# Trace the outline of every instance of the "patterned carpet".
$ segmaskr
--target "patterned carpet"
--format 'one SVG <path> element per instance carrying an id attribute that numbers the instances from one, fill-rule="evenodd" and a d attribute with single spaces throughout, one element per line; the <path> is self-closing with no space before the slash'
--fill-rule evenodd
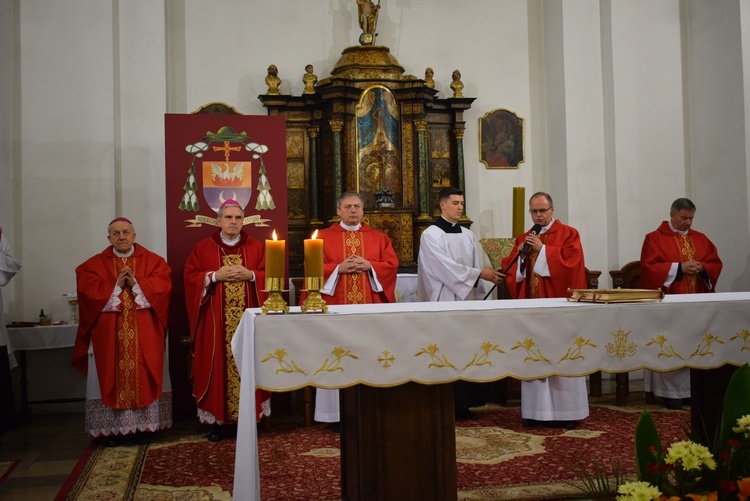
<path id="1" fill-rule="evenodd" d="M 2 484 L 10 475 L 16 466 L 20 462 L 17 460 L 13 461 L 0 461 L 0 484 Z"/>
<path id="2" fill-rule="evenodd" d="M 622 408 L 591 403 L 591 416 L 576 430 L 569 431 L 553 428 L 522 428 L 519 407 L 487 406 L 475 409 L 480 416 L 478 421 L 462 422 L 457 427 L 457 472 L 460 500 L 529 500 L 552 499 L 577 490 L 565 482 L 576 481 L 572 468 L 606 467 L 609 472 L 617 465 L 622 472 L 632 473 L 634 469 L 632 434 L 643 404 Z M 187 423 L 161 433 L 149 446 L 95 447 L 84 457 L 57 499 L 130 499 L 149 500 L 177 498 L 231 500 L 235 443 L 232 439 L 212 444 L 196 433 L 196 425 Z M 322 425 L 306 428 L 299 422 L 276 423 L 270 431 L 263 431 L 259 437 L 262 500 L 333 500 L 341 497 L 339 445 L 339 436 Z M 684 438 L 681 428 L 689 419 L 689 412 L 665 410 L 652 406 L 654 419 L 664 440 Z"/>

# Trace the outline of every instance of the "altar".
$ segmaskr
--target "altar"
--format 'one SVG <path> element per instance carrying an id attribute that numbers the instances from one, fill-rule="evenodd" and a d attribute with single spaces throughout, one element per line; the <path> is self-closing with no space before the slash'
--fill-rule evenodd
<path id="1" fill-rule="evenodd" d="M 231 344 L 241 375 L 240 413 L 235 470 L 234 498 L 258 500 L 260 491 L 255 422 L 253 418 L 255 386 L 272 391 L 287 391 L 304 387 L 382 389 L 381 395 L 389 394 L 390 388 L 410 388 L 425 392 L 435 390 L 421 406 L 439 417 L 432 422 L 412 427 L 407 421 L 417 415 L 410 412 L 400 416 L 401 422 L 427 441 L 443 440 L 446 428 L 453 430 L 452 390 L 442 394 L 440 389 L 459 379 L 480 382 L 494 381 L 509 376 L 521 379 L 536 379 L 553 375 L 583 376 L 599 370 L 616 373 L 646 368 L 660 372 L 689 366 L 694 369 L 714 369 L 726 364 L 741 365 L 747 362 L 750 343 L 750 292 L 666 296 L 663 302 L 596 304 L 553 299 L 331 306 L 329 314 L 259 315 L 259 310 L 246 310 Z M 455 449 L 452 457 L 443 457 L 440 463 L 425 454 L 425 461 L 414 468 L 428 468 L 426 477 L 445 485 L 455 484 Z M 347 413 L 345 403 L 342 432 L 342 495 L 346 499 L 348 456 L 356 452 L 345 448 Z M 414 443 L 387 443 L 392 455 Z M 371 474 L 380 483 L 388 474 L 379 471 Z M 368 450 L 366 454 L 380 454 L 381 450 Z M 445 499 L 455 499 L 455 489 Z"/>

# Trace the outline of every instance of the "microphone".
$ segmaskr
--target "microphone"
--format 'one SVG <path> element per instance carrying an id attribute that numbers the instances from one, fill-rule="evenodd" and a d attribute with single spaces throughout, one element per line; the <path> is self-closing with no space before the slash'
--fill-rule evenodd
<path id="1" fill-rule="evenodd" d="M 538 235 L 542 229 L 542 225 L 536 224 L 532 227 L 531 231 L 531 235 Z M 527 241 L 523 246 L 519 253 L 519 254 L 524 255 L 528 252 L 530 248 L 530 245 Z"/>

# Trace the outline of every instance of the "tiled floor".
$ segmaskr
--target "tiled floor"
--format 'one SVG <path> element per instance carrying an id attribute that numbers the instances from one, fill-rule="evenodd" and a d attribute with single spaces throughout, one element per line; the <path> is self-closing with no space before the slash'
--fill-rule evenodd
<path id="1" fill-rule="evenodd" d="M 84 418 L 82 411 L 60 414 L 47 414 L 36 411 L 30 421 L 0 437 L 0 461 L 21 460 L 10 476 L 0 487 L 0 498 L 4 501 L 38 501 L 54 500 L 56 496 L 75 466 L 78 460 L 90 443 L 90 439 L 83 430 Z M 614 380 L 604 378 L 602 385 L 604 395 L 611 395 L 614 402 Z M 632 380 L 630 391 L 642 391 L 642 380 Z"/>
<path id="2" fill-rule="evenodd" d="M 38 500 L 53 500 L 73 469 L 79 459 L 90 443 L 90 439 L 83 429 L 84 418 L 82 413 L 49 414 L 35 413 L 30 421 L 0 437 L 0 461 L 21 460 L 10 476 L 0 487 L 0 499 L 5 501 Z"/>

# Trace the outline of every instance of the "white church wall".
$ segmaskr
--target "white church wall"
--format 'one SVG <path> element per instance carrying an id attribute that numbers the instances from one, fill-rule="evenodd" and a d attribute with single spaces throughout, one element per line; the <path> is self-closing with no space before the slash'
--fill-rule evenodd
<path id="1" fill-rule="evenodd" d="M 120 2 L 117 17 L 117 38 L 115 70 L 118 84 L 115 90 L 115 115 L 116 167 L 119 197 L 116 215 L 124 215 L 134 222 L 138 240 L 147 248 L 162 255 L 166 255 L 165 180 L 164 151 L 164 117 L 167 87 L 166 79 L 164 17 L 164 10 L 146 8 L 149 2 Z M 98 232 L 105 245 L 106 225 Z"/>
<path id="2" fill-rule="evenodd" d="M 564 113 L 559 134 L 564 138 L 565 148 L 561 151 L 564 155 L 557 166 L 564 171 L 558 175 L 566 177 L 566 190 L 558 196 L 554 184 L 549 187 L 552 197 L 560 198 L 561 208 L 568 209 L 558 214 L 561 221 L 578 229 L 581 236 L 587 268 L 603 271 L 600 281 L 602 287 L 606 285 L 606 259 L 607 253 L 604 130 L 604 104 L 603 87 L 601 14 L 595 3 L 578 1 L 574 2 L 562 2 L 563 63 L 562 82 L 548 82 L 548 85 L 561 85 Z M 555 155 L 554 151 L 549 149 L 548 156 Z"/>
<path id="3" fill-rule="evenodd" d="M 16 279 L 22 308 L 12 320 L 33 320 L 42 308 L 57 319 L 67 319 L 69 307 L 62 295 L 75 290 L 74 267 L 95 252 L 105 248 L 106 224 L 114 215 L 115 187 L 114 183 L 112 25 L 111 4 L 79 0 L 68 2 L 20 2 L 20 64 L 14 105 L 19 109 L 17 128 L 19 143 L 17 172 L 19 204 L 14 212 L 16 248 L 20 250 L 23 269 Z"/>
<path id="4" fill-rule="evenodd" d="M 750 129 L 750 37 L 742 36 L 741 48 L 742 52 L 743 90 L 743 97 L 742 108 L 744 116 L 744 128 L 746 138 Z M 744 258 L 739 260 L 742 264 L 741 278 L 736 279 L 744 282 L 740 285 L 732 283 L 733 290 L 746 290 L 750 289 L 747 281 L 750 276 L 750 253 L 746 252 Z M 740 6 L 740 14 L 741 30 L 742 34 L 750 33 L 750 1 L 741 1 Z M 750 203 L 748 203 L 743 211 L 738 212 L 736 217 L 726 218 L 737 222 L 738 226 L 750 232 Z M 750 161 L 750 141 L 745 140 L 744 146 L 746 175 L 745 176 L 745 193 L 750 195 Z M 741 226 L 743 218 L 745 225 Z"/>
<path id="5" fill-rule="evenodd" d="M 436 0 L 430 3 L 384 2 L 378 26 L 378 43 L 387 46 L 409 74 L 422 77 L 426 66 L 433 67 L 440 97 L 450 96 L 450 72 L 462 71 L 465 95 L 478 98 L 465 116 L 464 150 L 468 214 L 479 237 L 511 235 L 512 186 L 525 186 L 527 197 L 539 189 L 553 193 L 560 218 L 581 230 L 589 267 L 604 271 L 599 286 L 608 286 L 607 271 L 639 257 L 643 236 L 667 216 L 669 202 L 682 195 L 694 196 L 699 206 L 698 227 L 715 236 L 728 265 L 719 287 L 725 290 L 747 290 L 750 270 L 746 251 L 749 219 L 746 133 L 748 110 L 747 47 L 741 36 L 750 26 L 747 1 L 727 1 L 720 14 L 710 15 L 710 7 L 696 0 L 681 10 L 681 1 L 617 0 L 602 2 L 589 0 L 469 1 Z M 266 114 L 256 96 L 266 92 L 264 80 L 269 63 L 279 66 L 283 92 L 300 95 L 305 64 L 313 64 L 319 79 L 329 75 L 343 48 L 359 43 L 355 4 L 351 0 L 250 2 L 243 1 L 205 2 L 194 0 L 156 4 L 143 0 L 109 3 L 75 0 L 63 3 L 41 0 L 37 2 L 10 2 L 12 33 L 0 36 L 1 61 L 18 59 L 11 77 L 0 77 L 0 109 L 10 109 L 10 124 L 0 124 L 0 225 L 12 227 L 13 244 L 25 266 L 4 297 L 15 297 L 13 320 L 33 320 L 40 307 L 66 320 L 68 309 L 61 295 L 74 289 L 74 267 L 105 246 L 106 223 L 121 211 L 137 221 L 138 240 L 157 252 L 165 251 L 163 113 L 188 113 L 211 101 L 223 101 L 244 113 Z M 495 108 L 509 109 L 525 119 L 525 162 L 516 170 L 488 170 L 478 160 L 478 117 Z M 700 72 L 684 81 L 684 60 L 707 65 L 714 54 L 727 52 L 710 70 L 726 80 L 724 95 L 716 95 L 716 82 Z M 735 234 L 716 200 L 727 200 L 742 229 L 739 245 L 731 251 Z M 692 37 L 696 51 L 686 51 L 684 37 Z M 723 170 L 715 174 L 718 144 Z M 681 17 L 694 20 L 687 32 Z M 732 23 L 732 12 L 742 15 Z"/>
<path id="6" fill-rule="evenodd" d="M 727 2 L 716 6 L 702 1 L 692 0 L 686 3 L 687 36 L 684 47 L 689 62 L 685 72 L 688 115 L 688 152 L 690 160 L 686 174 L 689 181 L 693 200 L 697 207 L 694 228 L 707 234 L 717 246 L 724 265 L 717 287 L 721 291 L 750 289 L 750 234 L 745 216 L 748 203 L 748 162 L 744 144 L 747 133 L 744 110 L 745 91 L 743 87 L 742 38 L 739 3 Z"/>
<path id="7" fill-rule="evenodd" d="M 11 89 L 13 81 L 13 72 L 8 70 L 15 67 L 17 61 L 11 48 L 14 44 L 14 37 L 16 33 L 14 29 L 15 15 L 10 2 L 0 2 L 0 67 L 7 70 L 0 72 L 0 225 L 6 238 L 9 242 L 14 255 L 20 255 L 20 251 L 16 252 L 15 237 L 15 227 L 13 215 L 13 208 L 15 200 L 13 184 L 14 180 L 12 175 L 13 167 L 12 135 L 13 131 L 13 110 Z M 4 308 L 6 318 L 10 318 L 17 308 L 19 303 L 16 299 L 16 288 L 12 286 L 7 286 L 2 288 L 3 304 L 0 308 Z"/>
<path id="8" fill-rule="evenodd" d="M 639 0 L 632 2 L 617 2 L 612 5 L 613 86 L 614 140 L 614 168 L 616 179 L 616 204 L 612 207 L 617 213 L 617 227 L 610 229 L 617 234 L 617 260 L 610 263 L 610 269 L 618 268 L 630 261 L 640 259 L 641 248 L 645 234 L 655 229 L 668 214 L 669 206 L 674 199 L 685 195 L 685 155 L 682 68 L 680 42 L 679 3 Z"/>

